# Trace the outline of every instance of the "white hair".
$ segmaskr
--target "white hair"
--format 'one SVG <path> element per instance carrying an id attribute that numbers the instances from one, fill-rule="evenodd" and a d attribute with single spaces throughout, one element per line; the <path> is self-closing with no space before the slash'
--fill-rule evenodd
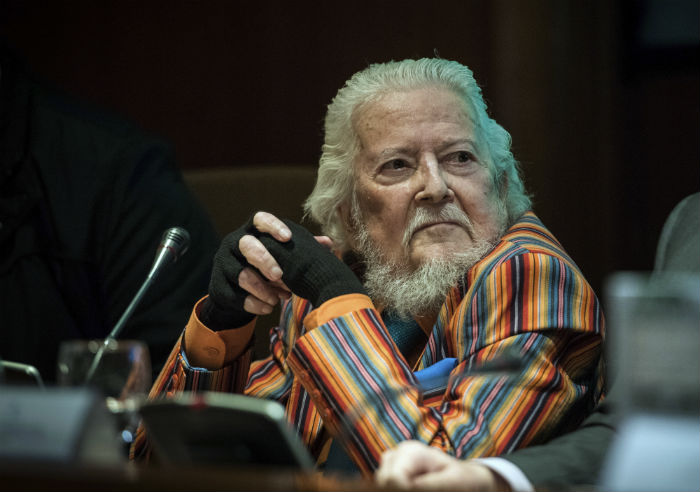
<path id="1" fill-rule="evenodd" d="M 420 59 L 374 64 L 352 76 L 338 92 L 328 107 L 325 119 L 325 138 L 320 159 L 316 185 L 304 205 L 305 213 L 321 225 L 323 233 L 331 237 L 342 252 L 348 249 L 348 232 L 339 212 L 340 205 L 350 205 L 354 189 L 354 161 L 359 149 L 359 140 L 353 124 L 353 118 L 361 108 L 387 93 L 430 87 L 441 87 L 452 91 L 465 102 L 475 125 L 478 140 L 486 147 L 492 178 L 506 209 L 508 226 L 532 206 L 520 176 L 518 163 L 512 154 L 510 134 L 488 115 L 486 103 L 470 69 L 456 62 L 437 58 Z"/>

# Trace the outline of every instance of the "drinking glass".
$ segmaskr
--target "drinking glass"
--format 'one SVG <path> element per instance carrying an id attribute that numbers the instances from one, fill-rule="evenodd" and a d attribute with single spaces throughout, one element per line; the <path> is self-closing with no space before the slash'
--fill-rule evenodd
<path id="1" fill-rule="evenodd" d="M 151 375 L 150 358 L 147 346 L 143 342 L 135 340 L 118 340 L 110 339 L 105 342 L 104 340 L 71 340 L 62 342 L 59 348 L 57 383 L 62 386 L 92 386 L 101 391 L 105 397 L 122 401 L 129 397 L 145 395 L 151 386 Z"/>
<path id="2" fill-rule="evenodd" d="M 151 385 L 151 365 L 149 351 L 145 343 L 137 340 L 118 340 L 109 338 L 102 340 L 70 340 L 62 342 L 59 347 L 57 366 L 57 384 L 65 387 L 86 386 L 95 388 L 104 395 L 107 408 L 115 415 L 121 431 L 121 437 L 126 445 L 130 443 L 138 423 L 138 411 L 142 402 L 146 397 Z"/>

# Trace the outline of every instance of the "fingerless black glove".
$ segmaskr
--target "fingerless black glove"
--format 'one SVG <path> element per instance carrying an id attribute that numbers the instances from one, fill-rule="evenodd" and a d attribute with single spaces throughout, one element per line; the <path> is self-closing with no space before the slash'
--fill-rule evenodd
<path id="1" fill-rule="evenodd" d="M 238 246 L 240 239 L 246 234 L 255 235 L 260 234 L 254 226 L 252 216 L 247 223 L 224 237 L 214 257 L 209 288 L 209 296 L 204 300 L 199 313 L 199 318 L 206 326 L 215 331 L 243 326 L 251 321 L 256 316 L 244 310 L 243 304 L 249 293 L 238 285 L 238 277 L 242 269 L 248 265 Z"/>
<path id="2" fill-rule="evenodd" d="M 313 235 L 304 228 L 288 220 L 283 220 L 291 231 L 291 239 L 286 242 L 279 242 L 268 234 L 259 234 L 259 239 L 277 261 L 283 272 L 282 279 L 293 293 L 310 301 L 316 308 L 331 298 L 350 293 L 367 293 L 360 281 L 350 268 L 325 247 L 317 242 Z"/>

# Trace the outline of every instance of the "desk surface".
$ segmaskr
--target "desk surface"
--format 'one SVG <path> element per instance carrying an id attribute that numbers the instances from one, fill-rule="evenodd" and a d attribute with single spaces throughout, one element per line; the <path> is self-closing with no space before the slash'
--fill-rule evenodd
<path id="1" fill-rule="evenodd" d="M 24 463 L 18 464 L 2 463 L 0 467 L 0 490 L 27 491 L 33 490 L 70 491 L 94 490 L 153 491 L 165 490 L 172 491 L 348 491 L 360 491 L 385 490 L 368 481 L 359 478 L 334 475 L 306 474 L 291 470 L 261 467 L 231 468 L 181 467 L 171 468 L 135 465 L 130 463 L 123 467 L 113 467 L 105 468 L 54 464 L 48 465 Z"/>

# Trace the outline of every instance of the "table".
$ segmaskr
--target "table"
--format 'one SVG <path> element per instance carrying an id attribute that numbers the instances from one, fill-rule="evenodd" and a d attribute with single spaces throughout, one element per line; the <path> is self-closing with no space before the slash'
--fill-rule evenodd
<path id="1" fill-rule="evenodd" d="M 210 467 L 166 467 L 128 463 L 124 466 L 112 467 L 5 462 L 0 465 L 0 490 L 27 491 L 88 491 L 104 490 L 127 491 L 273 491 L 375 491 L 390 490 L 379 487 L 372 482 L 358 477 L 315 473 L 302 473 L 294 470 L 265 467 L 226 468 Z"/>

